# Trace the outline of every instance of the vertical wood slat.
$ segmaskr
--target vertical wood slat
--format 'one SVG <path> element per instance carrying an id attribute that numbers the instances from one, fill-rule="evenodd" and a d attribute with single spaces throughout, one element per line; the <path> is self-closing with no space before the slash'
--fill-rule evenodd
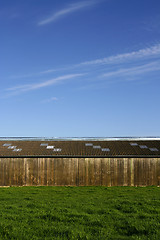
<path id="1" fill-rule="evenodd" d="M 157 158 L 157 185 L 160 186 L 160 159 Z"/>
<path id="2" fill-rule="evenodd" d="M 131 168 L 130 172 L 131 170 L 130 178 L 131 178 L 130 182 L 130 186 L 134 186 L 134 159 L 132 158 L 128 161 L 130 161 L 130 170 Z"/>
<path id="3" fill-rule="evenodd" d="M 27 185 L 25 186 L 37 185 L 64 186 L 62 185 L 85 186 L 98 186 L 102 185 L 107 186 L 146 186 L 151 185 L 160 186 L 160 158 L 0 158 L 0 186 L 18 186 Z"/>

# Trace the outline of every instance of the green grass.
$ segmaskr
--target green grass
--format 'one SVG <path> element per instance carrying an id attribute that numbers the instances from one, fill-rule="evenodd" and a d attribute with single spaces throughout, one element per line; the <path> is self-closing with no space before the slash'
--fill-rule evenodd
<path id="1" fill-rule="evenodd" d="M 154 239 L 160 240 L 160 188 L 156 187 L 75 187 L 11 187 L 7 188 L 0 188 L 0 239 L 39 239 L 94 239 L 98 240 L 109 239 Z"/>

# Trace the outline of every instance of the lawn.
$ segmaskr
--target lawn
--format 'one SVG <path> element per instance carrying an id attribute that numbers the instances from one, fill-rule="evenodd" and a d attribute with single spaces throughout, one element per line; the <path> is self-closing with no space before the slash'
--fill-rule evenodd
<path id="1" fill-rule="evenodd" d="M 154 239 L 160 240 L 160 188 L 156 187 L 10 187 L 8 188 L 0 188 L 0 239 L 39 239 L 98 239 L 100 240 L 107 239 Z"/>

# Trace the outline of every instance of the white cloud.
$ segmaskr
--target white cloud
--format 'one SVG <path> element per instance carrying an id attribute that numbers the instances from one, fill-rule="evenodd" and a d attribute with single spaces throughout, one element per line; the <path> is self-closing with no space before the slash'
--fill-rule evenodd
<path id="1" fill-rule="evenodd" d="M 68 15 L 79 10 L 83 9 L 96 3 L 97 1 L 90 0 L 90 1 L 79 2 L 77 3 L 71 4 L 67 7 L 55 13 L 51 16 L 39 22 L 38 25 L 44 25 L 48 24 L 52 22 L 54 22 L 60 18 L 66 15 Z"/>
<path id="2" fill-rule="evenodd" d="M 89 61 L 83 62 L 76 66 L 85 66 L 92 65 L 109 64 L 120 63 L 122 62 L 131 61 L 139 59 L 146 59 L 158 56 L 160 56 L 160 44 L 158 44 L 151 47 L 138 50 L 139 51 L 134 51 L 129 53 L 119 54 L 114 56 L 110 56 L 110 57 L 93 60 Z"/>
<path id="3" fill-rule="evenodd" d="M 102 77 L 104 77 L 108 78 L 118 76 L 116 77 L 128 76 L 132 76 L 130 77 L 134 76 L 144 74 L 155 71 L 159 71 L 160 69 L 160 62 L 158 61 L 156 62 L 152 62 L 148 64 L 140 65 L 142 66 L 137 66 L 129 68 L 124 68 L 113 71 L 110 71 L 102 75 Z"/>
<path id="4" fill-rule="evenodd" d="M 144 48 L 137 51 L 121 54 L 115 55 L 105 58 L 90 61 L 72 65 L 61 68 L 57 68 L 57 70 L 57 71 L 61 72 L 61 76 L 59 77 L 52 78 L 46 81 L 36 83 L 26 84 L 15 86 L 6 89 L 9 95 L 10 96 L 19 94 L 19 93 L 38 89 L 53 85 L 67 80 L 76 78 L 82 76 L 89 76 L 84 78 L 83 78 L 82 82 L 84 86 L 88 83 L 91 85 L 93 82 L 99 84 L 99 80 L 104 82 L 106 78 L 111 81 L 116 82 L 112 80 L 115 76 L 117 80 L 122 76 L 125 82 L 128 79 L 136 80 L 138 77 L 142 77 L 143 74 L 149 73 L 153 75 L 155 71 L 160 71 L 160 44 L 157 44 L 148 48 Z M 37 75 L 49 74 L 53 73 L 56 69 L 51 69 L 39 72 Z M 72 70 L 72 74 L 69 74 L 70 70 Z"/>
<path id="5" fill-rule="evenodd" d="M 54 78 L 50 80 L 39 83 L 26 84 L 22 85 L 16 86 L 6 89 L 8 91 L 14 91 L 12 92 L 18 91 L 18 93 L 28 91 L 34 90 L 45 87 L 50 86 L 59 82 L 62 81 L 75 78 L 78 77 L 85 75 L 83 74 L 67 74 L 69 75 L 59 76 L 61 77 Z"/>
<path id="6" fill-rule="evenodd" d="M 43 103 L 52 102 L 58 101 L 58 98 L 56 97 L 52 97 L 48 99 L 42 101 Z"/>
<path id="7" fill-rule="evenodd" d="M 103 65 L 103 66 L 107 65 L 112 66 L 115 64 L 127 63 L 131 63 L 134 61 L 140 61 L 144 60 L 149 61 L 150 59 L 159 58 L 160 56 L 160 44 L 157 44 L 150 47 L 141 49 L 140 50 L 126 53 L 115 55 L 110 56 L 105 58 L 97 59 L 89 61 L 82 62 L 78 64 L 75 64 L 64 67 L 50 69 L 35 73 L 18 76 L 11 76 L 10 78 L 16 79 L 21 78 L 27 78 L 35 76 L 39 76 L 49 74 L 56 72 L 62 72 L 74 69 L 79 69 L 80 67 L 82 71 L 84 71 L 84 67 L 93 67 Z"/>
<path id="8" fill-rule="evenodd" d="M 53 73 L 55 72 L 59 72 L 71 69 L 73 69 L 73 66 L 67 66 L 69 67 L 65 67 L 50 69 L 35 73 L 20 75 L 13 75 L 8 78 L 12 79 L 27 78 L 35 77 L 37 76 L 41 76 L 47 74 Z"/>

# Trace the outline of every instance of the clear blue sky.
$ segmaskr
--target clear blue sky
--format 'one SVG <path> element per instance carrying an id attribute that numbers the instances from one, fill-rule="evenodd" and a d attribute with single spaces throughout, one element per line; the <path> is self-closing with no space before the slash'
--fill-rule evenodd
<path id="1" fill-rule="evenodd" d="M 58 137 L 86 137 L 145 136 L 160 136 L 160 0 L 88 0 L 84 1 L 56 0 L 0 0 L 0 136 L 35 136 Z"/>

